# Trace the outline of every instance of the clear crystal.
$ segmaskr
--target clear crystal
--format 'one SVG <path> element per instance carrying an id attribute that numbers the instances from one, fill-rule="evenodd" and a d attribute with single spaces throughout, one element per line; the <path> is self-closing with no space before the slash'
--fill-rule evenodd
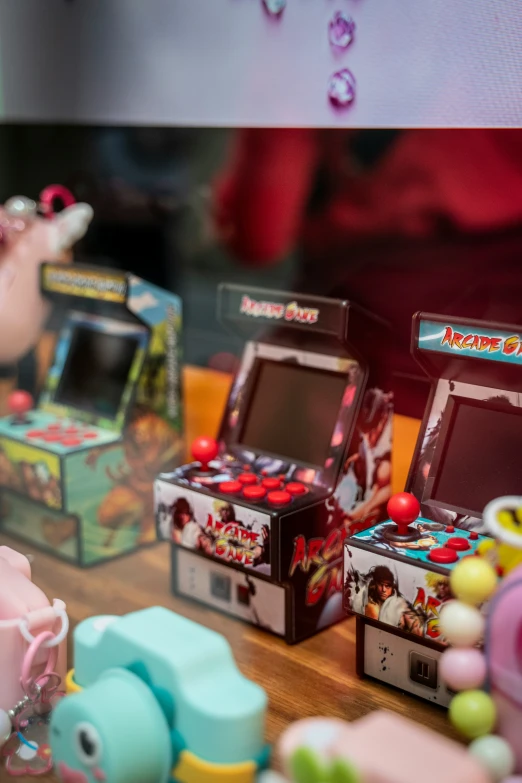
<path id="1" fill-rule="evenodd" d="M 337 11 L 330 20 L 329 25 L 329 40 L 332 46 L 336 48 L 344 49 L 349 46 L 353 39 L 355 31 L 355 22 L 349 15 L 341 11 Z"/>
<path id="2" fill-rule="evenodd" d="M 328 97 L 333 106 L 340 108 L 348 107 L 353 101 L 355 97 L 355 92 L 356 84 L 354 76 L 349 69 L 345 68 L 334 73 L 330 79 L 328 87 Z"/>
<path id="3" fill-rule="evenodd" d="M 286 7 L 287 0 L 262 0 L 264 6 L 268 14 L 275 16 L 280 15 Z"/>

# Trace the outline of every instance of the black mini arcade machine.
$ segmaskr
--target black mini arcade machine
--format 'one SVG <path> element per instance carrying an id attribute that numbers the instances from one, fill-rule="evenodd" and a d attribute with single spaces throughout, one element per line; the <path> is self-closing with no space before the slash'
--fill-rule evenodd
<path id="1" fill-rule="evenodd" d="M 384 518 L 390 493 L 392 417 L 392 397 L 379 389 L 371 364 L 371 345 L 383 335 L 386 326 L 349 302 L 225 285 L 219 291 L 219 317 L 229 327 L 249 338 L 228 401 L 217 440 L 199 438 L 193 446 L 194 462 L 156 480 L 155 497 L 159 535 L 172 541 L 172 584 L 175 594 L 192 598 L 282 636 L 291 644 L 342 618 L 342 577 L 343 543 L 347 533 L 365 528 Z"/>
<path id="2" fill-rule="evenodd" d="M 29 394 L 15 390 L 10 399 L 11 415 L 0 419 L 0 529 L 84 566 L 104 561 L 156 540 L 152 485 L 159 470 L 173 468 L 180 462 L 183 451 L 179 366 L 180 354 L 181 303 L 178 297 L 127 273 L 82 265 L 42 264 L 41 292 L 53 302 L 60 329 L 54 357 L 35 409 Z"/>
<path id="3" fill-rule="evenodd" d="M 417 313 L 413 321 L 412 353 L 432 381 L 431 393 L 410 470 L 405 492 L 391 498 L 388 508 L 390 519 L 352 537 L 345 543 L 345 609 L 357 615 L 358 674 L 370 676 L 447 707 L 452 695 L 439 681 L 437 663 L 445 644 L 437 624 L 442 603 L 452 598 L 449 577 L 452 568 L 465 556 L 473 555 L 484 536 L 482 513 L 488 502 L 500 496 L 522 495 L 522 327 Z"/>

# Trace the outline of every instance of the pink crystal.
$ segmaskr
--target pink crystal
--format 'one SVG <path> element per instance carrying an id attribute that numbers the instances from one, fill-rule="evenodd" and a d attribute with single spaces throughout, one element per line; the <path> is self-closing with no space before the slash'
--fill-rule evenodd
<path id="1" fill-rule="evenodd" d="M 279 16 L 283 11 L 285 9 L 287 0 L 262 0 L 264 6 L 267 13 L 272 16 Z"/>
<path id="2" fill-rule="evenodd" d="M 330 79 L 328 87 L 328 97 L 333 106 L 337 108 L 344 108 L 350 105 L 353 101 L 355 97 L 355 78 L 349 69 L 345 68 L 334 73 Z"/>
<path id="3" fill-rule="evenodd" d="M 337 11 L 331 19 L 329 23 L 329 40 L 331 45 L 336 48 L 344 49 L 348 47 L 353 40 L 356 24 L 350 16 L 341 11 Z"/>

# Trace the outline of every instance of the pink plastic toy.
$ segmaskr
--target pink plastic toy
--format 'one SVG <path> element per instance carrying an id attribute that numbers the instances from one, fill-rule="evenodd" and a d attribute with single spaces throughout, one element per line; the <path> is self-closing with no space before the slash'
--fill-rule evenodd
<path id="1" fill-rule="evenodd" d="M 39 271 L 43 261 L 60 261 L 67 250 L 85 234 L 94 213 L 88 204 L 74 204 L 73 196 L 60 186 L 50 186 L 41 196 L 42 201 L 40 205 L 29 199 L 19 196 L 10 199 L 0 210 L 0 365 L 16 362 L 34 346 L 49 314 L 49 304 L 40 296 Z M 65 209 L 54 216 L 52 204 L 58 198 L 65 204 Z M 38 207 L 45 216 L 38 215 Z"/>
<path id="2" fill-rule="evenodd" d="M 0 710 L 7 711 L 14 707 L 24 696 L 21 679 L 29 680 L 42 674 L 49 665 L 64 680 L 66 673 L 66 638 L 68 627 L 68 620 L 63 601 L 55 600 L 52 606 L 45 595 L 31 580 L 31 567 L 27 558 L 5 546 L 0 547 Z M 36 635 L 53 631 L 35 653 L 31 667 L 26 663 L 26 670 L 22 672 L 24 659 Z M 57 648 L 57 653 L 53 648 L 46 645 L 52 645 Z"/>
<path id="3" fill-rule="evenodd" d="M 491 783 L 491 779 L 479 762 L 470 755 L 466 748 L 432 731 L 395 714 L 384 711 L 378 711 L 351 723 L 338 719 L 319 718 L 302 720 L 292 725 L 283 735 L 278 746 L 278 753 L 283 765 L 286 778 L 291 781 L 360 781 L 364 783 L 448 783 Z"/>

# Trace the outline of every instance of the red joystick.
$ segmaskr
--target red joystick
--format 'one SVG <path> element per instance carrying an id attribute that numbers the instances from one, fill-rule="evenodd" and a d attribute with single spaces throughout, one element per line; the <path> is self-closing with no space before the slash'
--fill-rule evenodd
<path id="1" fill-rule="evenodd" d="M 215 459 L 218 453 L 218 444 L 213 438 L 202 436 L 195 439 L 192 445 L 192 455 L 196 461 L 200 463 L 202 472 L 208 472 L 208 463 Z"/>
<path id="2" fill-rule="evenodd" d="M 387 507 L 388 514 L 395 525 L 390 525 L 385 528 L 384 534 L 387 539 L 399 543 L 404 543 L 417 540 L 422 536 L 417 529 L 409 526 L 420 516 L 420 505 L 417 499 L 411 493 L 403 492 L 392 496 L 389 501 Z"/>
<path id="3" fill-rule="evenodd" d="M 10 413 L 14 415 L 16 423 L 27 423 L 28 420 L 26 415 L 34 406 L 34 402 L 32 396 L 28 392 L 21 390 L 16 390 L 11 393 L 8 398 L 8 408 Z"/>

